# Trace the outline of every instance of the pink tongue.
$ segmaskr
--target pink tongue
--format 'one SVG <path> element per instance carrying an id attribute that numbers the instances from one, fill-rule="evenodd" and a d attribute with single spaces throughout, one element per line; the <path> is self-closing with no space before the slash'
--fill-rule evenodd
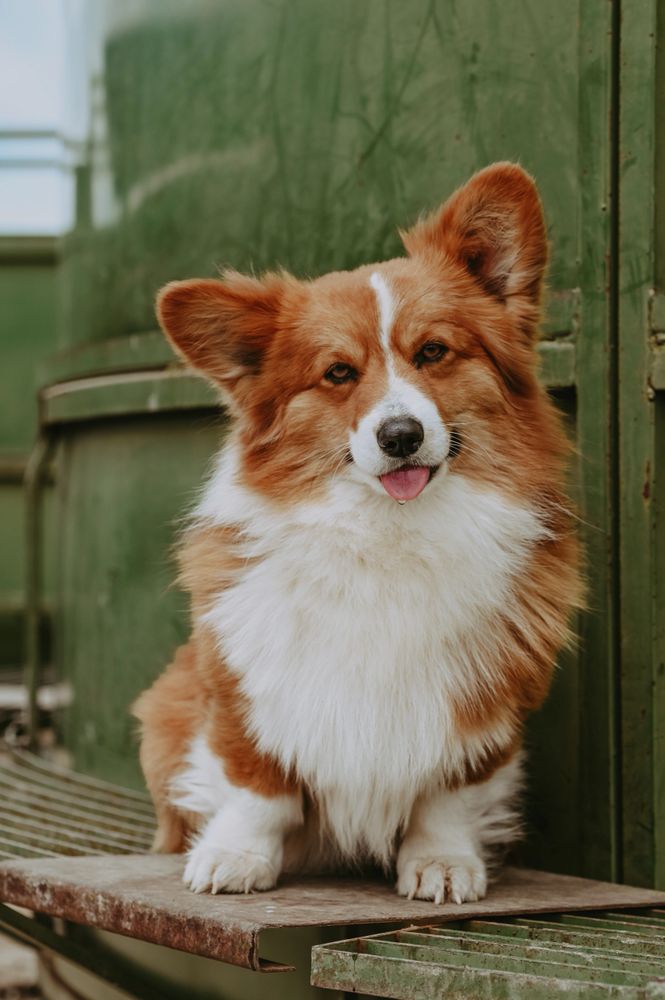
<path id="1" fill-rule="evenodd" d="M 430 470 L 427 466 L 401 469 L 381 476 L 380 480 L 386 491 L 393 499 L 400 501 L 412 500 L 418 496 L 428 483 L 430 476 Z"/>

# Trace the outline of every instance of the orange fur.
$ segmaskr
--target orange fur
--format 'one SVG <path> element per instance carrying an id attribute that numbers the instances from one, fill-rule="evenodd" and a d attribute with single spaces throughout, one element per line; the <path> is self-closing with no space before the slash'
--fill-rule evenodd
<path id="1" fill-rule="evenodd" d="M 158 830 L 153 849 L 164 852 L 179 852 L 185 849 L 189 835 L 198 828 L 198 817 L 173 806 L 168 802 L 171 782 L 183 769 L 187 752 L 196 734 L 206 734 L 210 748 L 224 762 L 227 779 L 233 784 L 250 789 L 265 796 L 279 795 L 296 788 L 298 783 L 284 774 L 277 762 L 257 750 L 254 740 L 247 734 L 244 720 L 245 704 L 237 679 L 228 669 L 217 651 L 211 634 L 200 628 L 187 645 L 179 648 L 172 663 L 150 688 L 143 692 L 133 705 L 132 712 L 141 724 L 142 737 L 140 757 L 147 784 L 156 806 Z"/>
<path id="2" fill-rule="evenodd" d="M 255 742 L 247 733 L 245 720 L 246 710 L 246 701 L 240 689 L 239 680 L 228 668 L 221 658 L 211 634 L 206 629 L 200 629 L 196 632 L 198 679 L 204 691 L 209 710 L 205 728 L 209 747 L 224 763 L 227 778 L 233 784 L 248 788 L 267 797 L 294 791 L 297 787 L 297 783 L 292 776 L 286 775 L 277 762 L 257 749 Z"/>
<path id="3" fill-rule="evenodd" d="M 172 779 L 181 769 L 193 735 L 203 725 L 206 709 L 202 688 L 194 682 L 195 662 L 195 649 L 191 643 L 177 649 L 173 662 L 148 690 L 144 691 L 133 705 L 132 711 L 141 724 L 141 739 L 140 759 L 147 784 L 156 808 L 158 827 L 154 845 L 155 850 L 166 852 L 177 852 L 185 849 L 188 834 L 196 828 L 197 818 L 178 809 L 169 804 L 169 790 Z"/>
<path id="4" fill-rule="evenodd" d="M 505 765 L 520 751 L 522 741 L 519 727 L 514 733 L 511 739 L 504 745 L 487 749 L 479 760 L 473 761 L 467 760 L 464 769 L 456 775 L 450 777 L 446 784 L 449 790 L 454 791 L 466 786 L 482 783 L 492 776 L 496 770 Z"/>

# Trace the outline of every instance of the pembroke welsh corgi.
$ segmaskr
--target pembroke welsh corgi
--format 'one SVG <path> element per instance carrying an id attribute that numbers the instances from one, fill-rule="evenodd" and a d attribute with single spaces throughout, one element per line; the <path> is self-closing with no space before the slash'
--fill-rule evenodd
<path id="1" fill-rule="evenodd" d="M 569 617 L 582 601 L 573 513 L 563 490 L 567 448 L 560 417 L 537 379 L 536 344 L 547 242 L 541 203 L 533 180 L 517 164 L 497 163 L 479 172 L 436 211 L 401 234 L 407 256 L 302 281 L 282 271 L 255 278 L 228 271 L 217 279 L 176 281 L 159 292 L 158 320 L 178 353 L 221 390 L 234 422 L 179 548 L 182 583 L 191 596 L 192 635 L 165 672 L 134 705 L 142 727 L 141 761 L 159 820 L 156 849 L 187 852 L 184 880 L 195 892 L 246 892 L 273 888 L 282 872 L 321 871 L 368 861 L 396 872 L 397 893 L 413 898 L 462 903 L 484 896 L 491 850 L 516 836 L 522 763 L 521 736 L 525 716 L 546 696 L 558 650 L 570 638 Z"/>

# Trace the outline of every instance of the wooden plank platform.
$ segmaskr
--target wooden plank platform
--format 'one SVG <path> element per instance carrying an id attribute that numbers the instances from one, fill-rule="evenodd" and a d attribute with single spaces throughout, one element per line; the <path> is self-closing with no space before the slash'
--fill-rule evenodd
<path id="1" fill-rule="evenodd" d="M 389 882 L 348 879 L 286 879 L 275 891 L 246 895 L 195 895 L 181 881 L 183 857 L 171 855 L 108 855 L 14 860 L 0 863 L 0 901 L 49 915 L 256 970 L 273 971 L 285 969 L 260 955 L 260 935 L 264 929 L 320 926 L 389 925 L 421 924 L 493 916 L 665 905 L 665 893 L 516 868 L 506 868 L 483 902 L 442 906 L 398 897 Z"/>

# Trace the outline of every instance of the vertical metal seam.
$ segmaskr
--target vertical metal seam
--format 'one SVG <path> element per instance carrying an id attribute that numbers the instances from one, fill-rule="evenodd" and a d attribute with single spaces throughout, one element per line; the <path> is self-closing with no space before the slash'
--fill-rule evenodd
<path id="1" fill-rule="evenodd" d="M 42 541 L 42 501 L 46 470 L 51 454 L 53 442 L 43 429 L 29 457 L 24 476 L 25 502 L 25 543 L 26 573 L 25 596 L 25 644 L 24 681 L 28 694 L 28 734 L 30 747 L 34 747 L 36 742 L 38 714 L 37 699 L 41 668 L 40 629 L 42 610 L 42 570 L 43 564 Z"/>
<path id="2" fill-rule="evenodd" d="M 612 0 L 610 82 L 610 213 L 608 282 L 609 286 L 609 388 L 609 441 L 608 472 L 609 478 L 611 566 L 610 571 L 611 642 L 614 668 L 612 722 L 614 806 L 612 817 L 614 850 L 612 862 L 614 877 L 617 881 L 623 881 L 623 820 L 622 749 L 621 736 L 623 729 L 621 702 L 622 656 L 621 639 L 621 560 L 620 537 L 621 523 L 619 395 L 619 387 L 620 245 L 620 169 L 621 25 L 622 15 L 621 0 Z"/>

